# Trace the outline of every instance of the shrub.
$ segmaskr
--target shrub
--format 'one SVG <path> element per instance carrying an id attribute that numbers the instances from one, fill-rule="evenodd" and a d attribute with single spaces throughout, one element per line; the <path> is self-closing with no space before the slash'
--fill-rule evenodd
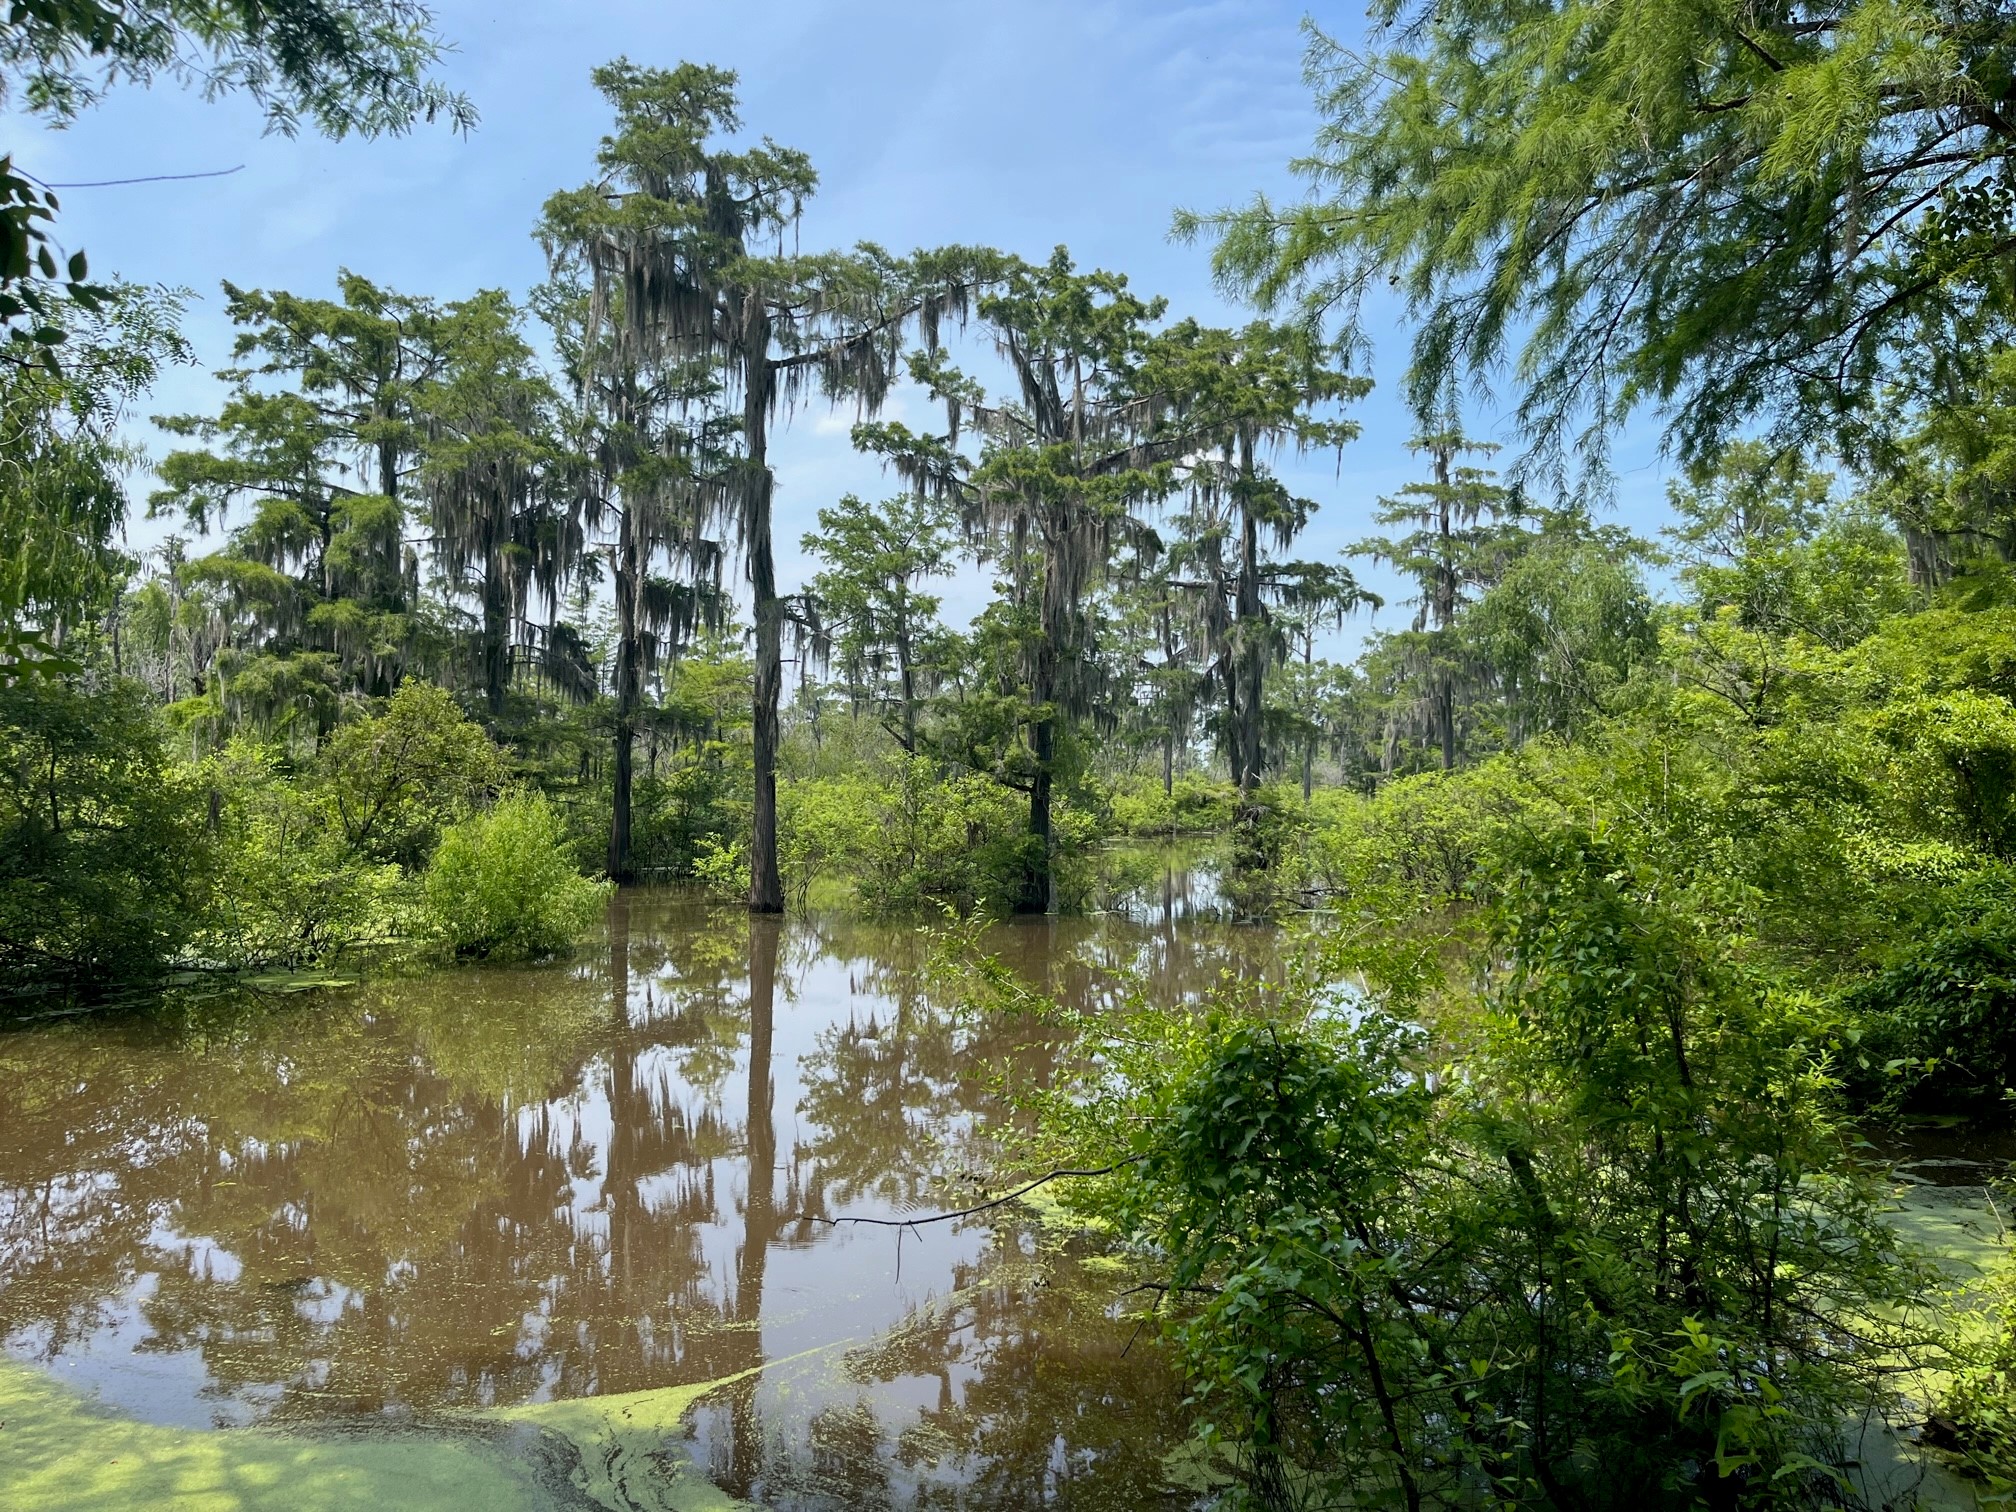
<path id="1" fill-rule="evenodd" d="M 445 827 L 475 811 L 501 788 L 507 776 L 504 753 L 479 726 L 468 720 L 444 689 L 414 680 L 403 682 L 381 713 L 340 726 L 324 746 L 318 765 L 324 791 L 348 848 L 373 860 L 395 862 L 415 871 L 424 864 Z"/>
<path id="2" fill-rule="evenodd" d="M 196 954 L 210 964 L 242 969 L 263 966 L 294 967 L 392 943 L 413 931 L 415 907 L 412 885 L 397 865 L 360 854 L 350 845 L 326 795 L 302 777 L 279 749 L 240 735 L 200 770 L 209 790 L 218 836 L 218 874 L 211 905 L 195 941 Z"/>
<path id="3" fill-rule="evenodd" d="M 871 915 L 889 916 L 951 908 L 961 913 L 1006 911 L 1011 905 L 1028 843 L 1024 795 L 980 773 L 949 771 L 929 757 L 893 757 L 880 771 L 809 780 L 780 786 L 780 848 L 784 873 L 802 895 L 824 877 L 849 883 L 857 906 Z M 1060 790 L 1052 804 L 1052 860 L 1059 903 L 1067 912 L 1083 906 L 1094 888 L 1089 859 L 1100 832 L 1097 819 Z"/>
<path id="4" fill-rule="evenodd" d="M 1166 794 L 1158 777 L 1130 777 L 1117 785 L 1110 800 L 1113 825 L 1122 834 L 1143 838 L 1216 833 L 1226 828 L 1232 821 L 1237 792 L 1231 783 L 1193 771 L 1177 775 Z"/>
<path id="5" fill-rule="evenodd" d="M 90 990 L 158 975 L 194 932 L 215 860 L 200 793 L 164 752 L 161 733 L 138 686 L 120 681 L 85 687 L 24 678 L 12 686 L 0 684 L 0 946 L 0 992 L 58 988 Z"/>
<path id="6" fill-rule="evenodd" d="M 531 959 L 563 952 L 573 946 L 596 922 L 607 886 L 579 876 L 569 859 L 561 820 L 539 793 L 519 793 L 503 799 L 492 809 L 448 828 L 423 877 L 426 906 L 437 935 L 459 955 L 503 959 Z"/>
<path id="7" fill-rule="evenodd" d="M 633 857 L 639 870 L 698 877 L 702 863 L 722 851 L 747 846 L 751 817 L 752 774 L 747 744 L 711 740 L 692 743 L 668 755 L 657 772 L 639 772 L 633 788 Z M 606 848 L 606 828 L 596 839 Z"/>
<path id="8" fill-rule="evenodd" d="M 1441 1063 L 1449 1048 L 1406 1021 L 1418 983 L 1389 979 L 1396 919 L 1367 912 L 1266 993 L 1229 981 L 1197 1012 L 1153 1005 L 1075 1015 L 1077 1077 L 1035 1097 L 1049 1138 L 1032 1163 L 1114 1173 L 1067 1197 L 1128 1244 L 1189 1379 L 1204 1434 L 1240 1449 L 1249 1505 L 1465 1507 L 1486 1500 L 1534 1507 L 1839 1507 L 1862 1416 L 1893 1405 L 1889 1360 L 1935 1275 L 1885 1224 L 1883 1191 L 1855 1165 L 1809 999 L 1751 973 L 1649 869 L 1629 864 L 1596 830 L 1564 831 L 1507 846 L 1489 934 L 1450 985 L 1468 997 L 1458 1075 Z"/>
<path id="9" fill-rule="evenodd" d="M 1888 966 L 1842 995 L 1845 1017 L 1859 1037 L 1849 1070 L 1852 1087 L 1864 1099 L 1874 1101 L 1895 1085 L 1886 1073 L 1902 1072 L 1900 1101 L 1914 1107 L 2006 1114 L 2016 1081 L 2016 909 L 2004 903 L 1971 918 L 1948 922 L 1902 950 Z"/>

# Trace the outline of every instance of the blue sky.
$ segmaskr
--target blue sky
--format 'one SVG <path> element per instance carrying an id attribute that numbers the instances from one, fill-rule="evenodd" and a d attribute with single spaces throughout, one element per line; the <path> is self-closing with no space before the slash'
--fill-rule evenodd
<path id="1" fill-rule="evenodd" d="M 1169 296 L 1172 314 L 1229 322 L 1247 317 L 1212 290 L 1205 250 L 1168 242 L 1174 207 L 1217 208 L 1265 191 L 1293 193 L 1286 163 L 1309 144 L 1316 118 L 1300 74 L 1302 5 L 1266 0 L 1011 0 L 743 0 L 743 4 L 611 0 L 593 5 L 436 3 L 439 29 L 456 47 L 441 73 L 473 98 L 484 119 L 466 139 L 437 128 L 378 142 L 262 137 L 258 112 L 244 101 L 208 102 L 174 87 L 118 93 L 64 133 L 10 120 L 8 138 L 22 167 L 52 182 L 244 168 L 224 179 L 66 191 L 60 237 L 90 254 L 94 271 L 194 290 L 187 326 L 203 366 L 164 378 L 148 413 L 213 409 L 223 389 L 205 373 L 228 357 L 229 329 L 219 310 L 218 281 L 326 295 L 340 266 L 407 292 L 453 298 L 487 286 L 522 292 L 544 274 L 530 231 L 548 194 L 587 180 L 608 112 L 588 81 L 591 68 L 618 55 L 661 66 L 689 58 L 739 70 L 746 127 L 811 153 L 823 183 L 805 218 L 802 245 L 986 243 L 1038 258 L 1063 242 L 1081 262 L 1126 272 L 1138 290 Z M 1389 313 L 1373 359 L 1374 395 L 1356 408 L 1365 433 L 1341 461 L 1297 470 L 1296 484 L 1322 504 L 1300 553 L 1328 557 L 1368 532 L 1375 498 L 1419 474 L 1405 447 L 1410 425 L 1396 393 L 1405 335 Z M 851 415 L 829 416 L 803 412 L 778 443 L 780 576 L 791 586 L 810 570 L 797 542 L 820 507 L 848 489 L 870 495 L 894 486 L 846 444 Z M 1644 531 L 1658 527 L 1664 476 L 1649 423 L 1620 446 L 1617 520 Z M 1335 5 L 1316 8 L 1316 20 L 1341 36 L 1362 32 L 1362 11 Z M 966 573 L 948 591 L 947 616 L 964 619 L 981 584 Z M 159 526 L 135 525 L 136 544 L 159 537 Z M 1477 415 L 1472 429 L 1494 435 L 1491 416 Z M 1404 622 L 1396 606 L 1378 624 Z"/>

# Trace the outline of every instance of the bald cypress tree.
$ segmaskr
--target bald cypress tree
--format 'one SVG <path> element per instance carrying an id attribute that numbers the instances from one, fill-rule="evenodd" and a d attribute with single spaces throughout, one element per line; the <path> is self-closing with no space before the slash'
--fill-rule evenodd
<path id="1" fill-rule="evenodd" d="M 1460 740 L 1457 706 L 1469 653 L 1456 632 L 1458 616 L 1477 591 L 1498 579 L 1515 538 L 1522 505 L 1518 492 L 1497 482 L 1490 470 L 1461 461 L 1467 455 L 1490 455 L 1496 447 L 1466 439 L 1453 412 L 1445 411 L 1440 426 L 1412 439 L 1411 447 L 1430 460 L 1431 478 L 1404 485 L 1395 496 L 1381 499 L 1374 518 L 1385 527 L 1408 527 L 1403 534 L 1370 538 L 1351 547 L 1352 553 L 1381 561 L 1416 582 L 1415 615 L 1411 631 L 1388 642 L 1403 687 L 1396 707 L 1404 718 L 1423 729 L 1438 753 L 1442 770 L 1454 769 Z"/>
<path id="2" fill-rule="evenodd" d="M 705 402 L 724 401 L 739 423 L 739 451 L 719 496 L 723 523 L 745 558 L 754 627 L 753 800 L 750 908 L 761 913 L 783 909 L 776 850 L 776 773 L 784 636 L 795 616 L 776 582 L 770 428 L 777 414 L 804 397 L 848 398 L 870 413 L 885 399 L 909 320 L 921 316 L 933 334 L 941 311 L 962 307 L 973 278 L 962 254 L 900 261 L 866 244 L 849 253 L 804 254 L 794 249 L 800 216 L 818 181 L 807 155 L 767 140 L 738 149 L 721 139 L 741 129 L 733 72 L 688 63 L 667 71 L 617 62 L 595 71 L 595 83 L 616 111 L 616 130 L 601 144 L 599 182 L 548 201 L 545 235 L 577 256 L 590 281 L 591 325 L 618 328 L 641 357 L 710 375 Z"/>
<path id="3" fill-rule="evenodd" d="M 614 881 L 633 881 L 632 802 L 635 748 L 648 677 L 700 631 L 721 627 L 729 609 L 721 590 L 722 548 L 714 527 L 732 478 L 734 422 L 714 403 L 718 391 L 704 368 L 627 319 L 622 295 L 605 284 L 577 282 L 589 250 L 615 257 L 627 240 L 616 221 L 626 207 L 611 204 L 609 223 L 549 218 L 542 228 L 558 275 L 539 298 L 571 385 L 575 402 L 562 420 L 561 487 L 577 497 L 585 525 L 603 538 L 597 561 L 606 570 L 614 608 L 611 828 L 605 870 Z"/>
<path id="4" fill-rule="evenodd" d="M 450 364 L 441 306 L 343 272 L 335 301 L 225 286 L 228 314 L 241 329 L 233 349 L 238 364 L 219 373 L 232 390 L 217 414 L 161 417 L 162 428 L 205 444 L 169 454 L 158 468 L 163 485 L 150 499 L 150 513 L 175 513 L 207 532 L 244 506 L 249 514 L 226 549 L 191 564 L 191 574 L 216 586 L 236 621 L 233 651 L 263 658 L 258 685 L 321 681 L 329 668 L 343 688 L 388 694 L 412 655 L 419 560 L 406 531 L 425 440 L 415 400 Z M 303 653 L 300 666 L 279 666 Z"/>
<path id="5" fill-rule="evenodd" d="M 947 407 L 948 429 L 943 436 L 920 436 L 899 425 L 857 427 L 857 442 L 888 457 L 912 485 L 956 503 L 970 540 L 999 568 L 1006 601 L 995 621 L 1013 646 L 1021 751 L 1001 774 L 1029 794 L 1026 853 L 1013 904 L 1018 912 L 1041 913 L 1053 907 L 1052 815 L 1062 736 L 1068 721 L 1090 712 L 1103 692 L 1087 598 L 1114 560 L 1138 554 L 1147 530 L 1142 514 L 1175 485 L 1174 463 L 1197 443 L 1198 433 L 1143 376 L 1149 345 L 1165 303 L 1132 294 L 1123 275 L 1078 272 L 1061 247 L 1045 265 L 1013 264 L 976 306 L 1013 378 L 1014 392 L 997 400 L 935 353 L 916 362 L 915 373 Z M 962 447 L 962 437 L 978 436 L 978 449 Z"/>
<path id="6" fill-rule="evenodd" d="M 500 291 L 486 291 L 447 307 L 442 324 L 449 361 L 440 378 L 421 387 L 416 408 L 426 444 L 419 485 L 436 561 L 451 591 L 465 592 L 477 599 L 476 666 L 486 708 L 493 721 L 503 714 L 516 628 L 526 619 L 529 595 L 539 594 L 549 611 L 584 547 L 582 495 L 562 466 L 556 414 L 558 398 L 522 334 L 520 313 Z"/>
<path id="7" fill-rule="evenodd" d="M 1267 671 L 1285 660 L 1289 642 L 1273 611 L 1286 606 L 1307 617 L 1337 617 L 1375 598 L 1363 592 L 1342 565 L 1285 560 L 1276 555 L 1293 545 L 1317 507 L 1292 493 L 1267 466 L 1267 452 L 1279 447 L 1338 449 L 1357 435 L 1357 425 L 1334 415 L 1335 406 L 1363 395 L 1370 383 L 1335 370 L 1305 331 L 1256 323 L 1237 333 L 1184 322 L 1150 344 L 1143 385 L 1170 407 L 1164 425 L 1186 436 L 1192 448 L 1178 467 L 1182 504 L 1169 522 L 1173 531 L 1167 577 L 1207 672 L 1207 694 L 1222 701 L 1221 738 L 1245 823 L 1257 819 L 1253 798 L 1264 772 Z"/>

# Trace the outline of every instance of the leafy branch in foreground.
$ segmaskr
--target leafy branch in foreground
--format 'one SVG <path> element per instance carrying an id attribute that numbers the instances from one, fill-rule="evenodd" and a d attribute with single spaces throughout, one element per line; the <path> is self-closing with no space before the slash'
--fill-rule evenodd
<path id="1" fill-rule="evenodd" d="M 1064 1196 L 1129 1246 L 1188 1377 L 1204 1435 L 1239 1450 L 1252 1506 L 1327 1505 L 1372 1494 L 1413 1509 L 1473 1504 L 1559 1509 L 1625 1505 L 1820 1506 L 1849 1502 L 1861 1426 L 1897 1409 L 1893 1367 L 1925 1343 L 1933 1272 L 1885 1224 L 1882 1191 L 1855 1162 L 1830 1066 L 1828 1026 L 1805 998 L 1757 977 L 1706 932 L 1652 866 L 1572 823 L 1504 843 L 1491 931 L 1463 970 L 1431 972 L 1375 909 L 1276 983 L 1227 983 L 1199 1005 L 1077 1017 L 1082 1077 L 1035 1098 L 1047 1136 L 1034 1147 L 1043 1161 L 1115 1172 Z"/>
<path id="2" fill-rule="evenodd" d="M 1405 302 L 1414 333 L 1408 393 L 1427 416 L 1451 383 L 1503 368 L 1515 376 L 1519 422 L 1549 462 L 1578 445 L 1600 465 L 1608 428 L 1645 404 L 1671 411 L 1678 452 L 1692 463 L 1762 420 L 1795 440 L 1818 425 L 1851 424 L 1906 351 L 1944 372 L 1965 369 L 2008 323 L 2016 94 L 2008 61 L 2016 24 L 2002 5 L 1933 6 L 1908 0 L 1799 0 L 1783 4 L 1466 0 L 1379 0 L 1369 47 L 1360 53 L 1309 22 L 1306 73 L 1324 120 L 1312 151 L 1293 165 L 1310 189 L 1302 202 L 1178 216 L 1178 234 L 1215 238 L 1214 268 L 1227 288 L 1340 325 L 1348 345 L 1363 342 L 1372 296 L 1392 287 Z"/>

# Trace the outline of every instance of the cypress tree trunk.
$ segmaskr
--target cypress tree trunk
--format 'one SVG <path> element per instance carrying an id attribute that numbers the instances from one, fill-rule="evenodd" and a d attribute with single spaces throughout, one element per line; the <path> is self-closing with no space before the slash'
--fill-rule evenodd
<path id="1" fill-rule="evenodd" d="M 781 688 L 783 604 L 777 595 L 772 537 L 772 478 L 767 465 L 767 425 L 770 391 L 775 378 L 768 356 L 770 322 L 759 301 L 750 301 L 749 329 L 745 332 L 744 441 L 746 448 L 744 486 L 745 527 L 755 623 L 755 661 L 753 690 L 752 751 L 754 772 L 749 907 L 755 913 L 781 913 L 785 905 L 777 854 L 776 769 Z"/>
<path id="2" fill-rule="evenodd" d="M 915 683 L 913 669 L 907 591 L 899 594 L 899 613 L 895 641 L 895 648 L 898 661 L 900 694 L 902 701 L 902 742 L 906 755 L 915 756 L 917 746 L 917 716 Z"/>
<path id="3" fill-rule="evenodd" d="M 1234 616 L 1233 697 L 1235 768 L 1240 823 L 1250 828 L 1259 822 L 1254 795 L 1262 774 L 1262 691 L 1267 651 L 1260 634 L 1264 613 L 1260 593 L 1257 523 L 1249 495 L 1254 469 L 1254 440 L 1250 431 L 1241 430 L 1240 447 L 1241 550 Z"/>
<path id="4" fill-rule="evenodd" d="M 489 714 L 494 720 L 502 715 L 509 672 L 509 605 L 507 601 L 504 568 L 497 552 L 487 553 L 483 591 L 483 669 L 486 703 Z"/>
<path id="5" fill-rule="evenodd" d="M 1257 560 L 1257 524 L 1248 512 L 1243 523 L 1242 557 L 1235 612 L 1237 642 L 1234 695 L 1236 763 L 1235 777 L 1243 804 L 1249 801 L 1262 775 L 1262 688 L 1266 649 L 1259 634 L 1262 621 Z"/>
<path id="6" fill-rule="evenodd" d="M 611 880 L 622 884 L 634 880 L 632 845 L 632 773 L 637 714 L 641 702 L 642 650 L 639 640 L 637 605 L 641 574 L 633 523 L 634 507 L 624 511 L 616 570 L 615 597 L 619 624 L 612 799 L 612 823 L 606 872 Z"/>
<path id="7" fill-rule="evenodd" d="M 1053 763 L 1055 751 L 1055 720 L 1047 716 L 1036 723 L 1031 734 L 1036 766 L 1030 790 L 1027 853 L 1020 889 L 1013 905 L 1016 914 L 1039 915 L 1050 912 L 1054 888 L 1051 862 Z"/>

